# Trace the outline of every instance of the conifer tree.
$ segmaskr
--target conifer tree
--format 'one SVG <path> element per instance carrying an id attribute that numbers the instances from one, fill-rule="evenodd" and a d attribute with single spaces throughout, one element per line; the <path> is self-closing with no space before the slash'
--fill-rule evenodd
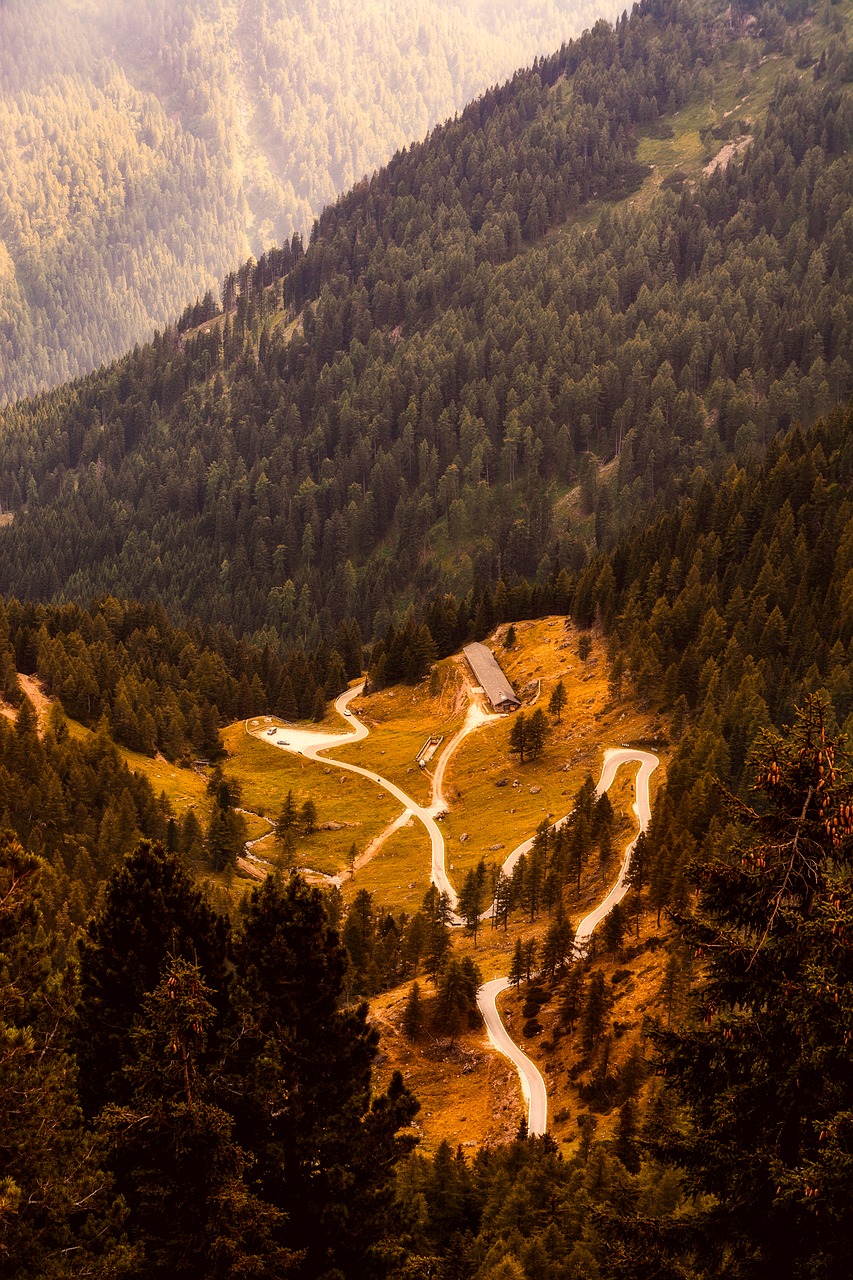
<path id="1" fill-rule="evenodd" d="M 571 967 L 567 976 L 560 989 L 560 1002 L 558 1008 L 558 1016 L 562 1027 L 570 1034 L 574 1032 L 575 1024 L 584 1006 L 585 1000 L 585 974 L 583 965 L 579 962 L 575 962 Z"/>
<path id="2" fill-rule="evenodd" d="M 275 835 L 277 840 L 283 841 L 286 835 L 297 824 L 297 809 L 292 790 L 288 790 L 283 806 L 275 824 Z"/>
<path id="3" fill-rule="evenodd" d="M 427 941 L 425 953 L 425 969 L 430 978 L 435 982 L 451 944 L 449 930 L 450 904 L 447 895 L 439 891 L 435 885 L 430 885 L 422 901 L 421 910 L 426 920 L 427 934 Z"/>
<path id="4" fill-rule="evenodd" d="M 519 763 L 523 765 L 525 752 L 528 748 L 528 719 L 523 711 L 519 709 L 514 716 L 509 738 L 509 748 L 511 752 L 519 754 Z"/>
<path id="5" fill-rule="evenodd" d="M 413 1116 L 418 1106 L 396 1076 L 385 1094 L 371 1100 L 370 1075 L 379 1035 L 367 1025 L 367 1006 L 342 1007 L 346 954 L 328 924 L 321 894 L 294 874 L 283 886 L 269 877 L 250 897 L 241 935 L 235 945 L 236 1007 L 243 1030 L 229 1058 L 229 1088 L 238 1122 L 237 1138 L 255 1157 L 255 1179 L 263 1198 L 288 1215 L 282 1242 L 305 1255 L 297 1274 L 312 1277 L 365 1274 L 382 1276 L 386 1268 L 386 1237 L 392 1230 L 393 1168 L 411 1143 L 397 1133 Z"/>
<path id="6" fill-rule="evenodd" d="M 640 1157 L 637 1136 L 637 1126 L 636 1105 L 632 1098 L 628 1098 L 619 1110 L 619 1119 L 614 1146 L 614 1152 L 625 1167 L 630 1172 L 634 1173 L 638 1172 L 640 1165 Z"/>
<path id="7" fill-rule="evenodd" d="M 853 783 L 849 766 L 827 732 L 824 704 L 810 697 L 786 736 L 764 733 L 756 753 L 752 803 L 729 796 L 729 810 L 743 834 L 729 855 L 695 867 L 693 877 L 699 891 L 698 909 L 680 922 L 690 950 L 707 967 L 698 994 L 699 1020 L 684 1030 L 659 1031 L 657 1038 L 667 1078 L 693 1120 L 689 1137 L 671 1130 L 659 1149 L 684 1170 L 690 1187 L 715 1198 L 694 1224 L 705 1274 L 738 1277 L 766 1274 L 801 1278 L 843 1274 L 853 1225 L 850 1195 L 850 1028 L 853 1023 L 850 948 L 853 935 Z"/>
<path id="8" fill-rule="evenodd" d="M 99 909 L 88 923 L 79 947 L 80 956 L 76 1038 L 76 1048 L 80 1066 L 80 1092 L 85 1111 L 91 1115 L 109 1103 L 127 1101 L 128 1087 L 124 1069 L 135 1053 L 129 1032 L 147 994 L 156 989 L 170 957 L 183 957 L 197 962 L 221 1017 L 228 1004 L 228 922 L 210 908 L 175 854 L 169 854 L 159 845 L 143 841 L 107 881 Z"/>
<path id="9" fill-rule="evenodd" d="M 476 994 L 481 982 L 480 971 L 468 956 L 460 960 L 449 956 L 438 978 L 435 1009 L 435 1021 L 437 1029 L 449 1035 L 452 1041 L 476 1010 Z"/>
<path id="10" fill-rule="evenodd" d="M 214 804 L 204 841 L 204 851 L 208 865 L 215 871 L 220 872 L 234 865 L 237 858 L 244 853 L 246 833 L 246 822 L 233 808 L 221 808 L 218 804 Z"/>
<path id="11" fill-rule="evenodd" d="M 597 969 L 592 975 L 587 992 L 580 1027 L 580 1042 L 582 1051 L 585 1057 L 589 1057 L 603 1036 L 607 1023 L 610 1006 L 603 973 Z"/>
<path id="12" fill-rule="evenodd" d="M 347 689 L 347 674 L 341 654 L 335 648 L 330 655 L 328 671 L 324 686 L 324 693 L 326 698 L 333 699 Z"/>
<path id="13" fill-rule="evenodd" d="M 129 1208 L 128 1230 L 139 1255 L 133 1275 L 154 1280 L 195 1276 L 263 1278 L 293 1274 L 294 1255 L 275 1240 L 281 1229 L 282 1212 L 255 1196 L 247 1187 L 248 1160 L 233 1138 L 233 1121 L 214 1101 L 209 1068 L 209 1036 L 218 1016 L 197 964 L 176 957 L 170 960 L 156 989 L 144 1002 L 130 1035 L 136 1053 L 125 1069 L 129 1097 L 126 1105 L 106 1107 L 98 1123 L 108 1160 Z"/>
<path id="14" fill-rule="evenodd" d="M 558 723 L 560 723 L 562 711 L 565 707 L 567 701 L 567 697 L 562 679 L 560 680 L 553 690 L 549 700 L 548 708 L 549 714 L 555 715 Z"/>
<path id="15" fill-rule="evenodd" d="M 602 924 L 602 936 L 605 949 L 609 954 L 618 952 L 623 942 L 626 925 L 625 911 L 620 902 L 616 903 L 608 913 Z"/>
<path id="16" fill-rule="evenodd" d="M 483 901 L 486 873 L 485 861 L 481 860 L 477 868 L 470 870 L 466 875 L 459 898 L 458 909 L 465 923 L 465 930 L 473 938 L 475 946 L 480 923 L 480 917 L 483 907 Z"/>
<path id="17" fill-rule="evenodd" d="M 494 907 L 492 915 L 492 927 L 496 928 L 502 923 L 505 933 L 508 927 L 509 914 L 512 907 L 511 879 L 504 874 L 503 870 L 499 869 L 495 883 L 494 896 Z"/>
<path id="18" fill-rule="evenodd" d="M 544 748 L 548 725 L 547 719 L 542 708 L 538 707 L 530 715 L 527 726 L 527 736 L 526 747 L 531 760 L 537 759 L 541 754 Z"/>
<path id="19" fill-rule="evenodd" d="M 91 1138 L 84 1130 L 75 1091 L 76 1067 L 68 1047 L 68 1028 L 72 1018 L 73 993 L 67 976 L 52 977 L 38 906 L 40 863 L 25 851 L 11 832 L 0 834 L 0 1134 L 0 1272 L 11 1280 L 26 1280 L 37 1276 L 49 1280 L 69 1280 L 78 1275 L 116 1276 L 127 1274 L 133 1256 L 123 1239 L 123 1215 L 106 1172 L 99 1166 Z"/>
<path id="20" fill-rule="evenodd" d="M 521 938 L 517 936 L 515 944 L 508 977 L 511 986 L 518 987 L 525 978 L 525 965 L 523 945 Z"/>
<path id="21" fill-rule="evenodd" d="M 299 820 L 304 834 L 311 835 L 317 830 L 317 811 L 316 806 L 313 800 L 309 798 L 303 804 L 300 811 Z"/>
<path id="22" fill-rule="evenodd" d="M 284 675 L 276 700 L 275 707 L 276 712 L 286 721 L 296 721 L 299 717 L 299 705 L 294 693 L 293 686 L 289 676 Z"/>
<path id="23" fill-rule="evenodd" d="M 412 985 L 404 1009 L 402 1022 L 403 1032 L 409 1040 L 416 1040 L 419 1034 L 423 1019 L 423 1009 L 419 984 L 415 981 Z"/>

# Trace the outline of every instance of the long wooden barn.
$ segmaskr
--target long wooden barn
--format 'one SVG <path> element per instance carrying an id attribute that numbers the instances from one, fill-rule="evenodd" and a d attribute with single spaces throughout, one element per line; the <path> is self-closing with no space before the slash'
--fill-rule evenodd
<path id="1" fill-rule="evenodd" d="M 511 684 L 490 649 L 481 643 L 471 643 L 463 647 L 463 653 L 470 666 L 476 682 L 482 687 L 494 710 L 505 712 L 517 710 L 522 705 L 513 690 Z"/>

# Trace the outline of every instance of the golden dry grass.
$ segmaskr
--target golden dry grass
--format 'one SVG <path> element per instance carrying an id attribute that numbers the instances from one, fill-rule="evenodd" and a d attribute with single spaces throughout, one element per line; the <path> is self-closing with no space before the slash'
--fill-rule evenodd
<path id="1" fill-rule="evenodd" d="M 374 1081 L 379 1090 L 387 1086 L 393 1071 L 400 1070 L 406 1083 L 422 1105 L 413 1127 L 421 1140 L 419 1149 L 427 1156 L 434 1153 L 441 1140 L 470 1149 L 512 1140 L 525 1113 L 516 1073 L 507 1060 L 492 1052 L 483 1029 L 465 1032 L 452 1046 L 445 1037 L 435 1038 L 427 1029 L 413 1045 L 402 1033 L 400 1024 L 411 983 L 371 1000 L 371 1020 L 381 1033 L 380 1058 Z M 429 997 L 432 987 L 427 979 L 418 979 L 422 995 Z"/>
<path id="2" fill-rule="evenodd" d="M 346 901 L 350 900 L 358 890 L 364 889 L 374 894 L 376 902 L 395 912 L 404 911 L 411 916 L 419 907 L 429 883 L 430 851 L 429 837 L 423 825 L 412 817 L 409 823 L 393 832 L 370 861 L 358 869 L 354 878 L 345 880 L 342 890 Z"/>
<path id="3" fill-rule="evenodd" d="M 431 778 L 428 770 L 421 770 L 416 763 L 417 753 L 430 735 L 443 736 L 445 744 L 461 725 L 467 704 L 457 665 L 452 660 L 438 664 L 439 693 L 435 695 L 430 694 L 430 681 L 424 681 L 413 687 L 402 684 L 356 700 L 360 717 L 370 730 L 369 736 L 362 741 L 330 752 L 339 759 L 360 765 L 385 777 L 406 791 L 417 804 L 429 805 L 431 798 Z"/>
<path id="4" fill-rule="evenodd" d="M 524 709 L 526 714 L 540 705 L 546 712 L 552 690 L 562 678 L 568 701 L 559 724 L 550 716 L 551 728 L 541 759 L 521 765 L 509 749 L 512 716 L 483 726 L 464 741 L 448 767 L 444 791 L 450 809 L 444 824 L 449 874 L 458 888 L 465 873 L 483 857 L 490 863 L 501 862 L 518 843 L 532 835 L 544 817 L 551 821 L 565 816 L 588 772 L 598 781 L 605 749 L 662 731 L 656 715 L 643 710 L 627 696 L 615 702 L 609 692 L 606 656 L 600 639 L 594 635 L 592 653 L 584 664 L 578 656 L 578 633 L 559 618 L 516 623 L 517 645 L 509 651 L 501 647 L 507 628 L 502 627 L 489 641 L 518 694 L 542 681 L 537 701 Z M 611 799 L 617 811 L 626 804 L 619 791 Z M 617 786 L 626 786 L 621 770 Z"/>
<path id="5" fill-rule="evenodd" d="M 326 874 L 337 874 L 347 868 L 351 843 L 362 849 L 401 812 L 400 804 L 385 791 L 364 778 L 274 747 L 248 734 L 242 721 L 226 728 L 222 733 L 229 756 L 224 766 L 226 774 L 235 777 L 242 787 L 242 807 L 275 820 L 290 790 L 298 807 L 310 798 L 316 804 L 319 823 L 345 824 L 337 830 L 319 830 L 309 837 L 297 836 L 295 860 L 299 866 L 306 866 Z M 281 848 L 272 840 L 254 851 L 270 859 L 276 867 L 281 861 Z"/>
<path id="6" fill-rule="evenodd" d="M 580 1134 L 577 1117 L 592 1114 L 598 1138 L 613 1137 L 618 1121 L 618 1109 L 614 1106 L 602 1111 L 581 1098 L 580 1089 L 590 1081 L 601 1061 L 601 1049 L 595 1051 L 589 1064 L 583 1063 L 577 1026 L 574 1035 L 561 1033 L 558 1026 L 559 989 L 537 1016 L 543 1031 L 528 1039 L 521 1034 L 525 1019 L 522 1011 L 526 989 L 524 985 L 517 991 L 508 991 L 498 1000 L 501 1014 L 523 1051 L 536 1063 L 545 1078 L 549 1100 L 549 1131 L 565 1156 L 575 1148 Z M 652 911 L 641 916 L 640 951 L 634 956 L 638 940 L 631 934 L 618 956 L 602 955 L 592 960 L 592 971 L 601 970 L 613 1001 L 610 1026 L 608 1072 L 615 1075 L 633 1049 L 640 1047 L 647 1051 L 646 1036 L 650 1019 L 661 1014 L 661 990 L 673 935 L 672 927 L 664 922 L 659 929 Z M 653 1076 L 644 1082 L 640 1096 L 648 1092 Z"/>
<path id="7" fill-rule="evenodd" d="M 182 768 L 160 757 L 152 758 L 119 745 L 118 749 L 130 768 L 148 779 L 156 795 L 165 793 L 176 816 L 181 816 L 191 807 L 205 809 L 208 802 L 206 777 L 190 768 Z"/>

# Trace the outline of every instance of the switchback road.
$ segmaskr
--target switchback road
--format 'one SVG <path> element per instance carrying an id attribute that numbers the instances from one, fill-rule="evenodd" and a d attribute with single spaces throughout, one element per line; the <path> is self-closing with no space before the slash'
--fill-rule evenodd
<path id="1" fill-rule="evenodd" d="M 433 780 L 432 803 L 428 809 L 415 803 L 407 793 L 387 779 L 359 765 L 341 761 L 325 753 L 334 747 L 363 740 L 370 730 L 348 711 L 348 704 L 364 690 L 361 683 L 339 696 L 334 705 L 341 716 L 350 716 L 351 731 L 343 735 L 277 726 L 274 733 L 256 730 L 253 735 L 280 748 L 364 777 L 389 791 L 426 829 L 431 841 L 431 879 L 441 891 L 447 894 L 453 908 L 453 924 L 462 923 L 455 911 L 458 898 L 446 874 L 444 838 L 434 816 L 445 807 L 442 786 L 447 763 L 466 736 L 484 724 L 499 718 L 483 711 L 473 699 L 464 724 L 440 755 Z M 512 1061 L 518 1072 L 528 1109 L 528 1133 L 532 1136 L 547 1132 L 547 1088 L 537 1067 L 510 1037 L 497 1010 L 497 997 L 510 986 L 508 978 L 497 978 L 482 985 L 476 997 L 492 1045 Z M 607 750 L 596 793 L 600 796 L 610 788 L 620 766 L 638 763 L 634 809 L 639 833 L 646 830 L 650 817 L 649 778 L 660 761 L 651 753 L 623 748 Z M 625 850 L 617 882 L 594 911 L 582 920 L 576 932 L 575 947 L 579 953 L 585 950 L 593 930 L 627 891 L 626 877 L 637 835 Z M 531 837 L 515 847 L 503 864 L 504 874 L 510 874 L 519 857 L 528 852 L 533 842 Z M 554 824 L 558 828 L 568 819 L 564 817 Z"/>
<path id="2" fill-rule="evenodd" d="M 598 906 L 581 921 L 576 932 L 575 950 L 578 955 L 586 950 L 592 932 L 627 891 L 626 877 L 637 836 L 646 829 L 650 818 L 649 778 L 660 761 L 651 753 L 622 749 L 611 749 L 606 752 L 601 776 L 595 792 L 599 796 L 605 793 L 612 784 L 620 766 L 638 762 L 634 811 L 638 821 L 638 832 L 625 851 L 617 882 Z M 477 994 L 477 1001 L 493 1046 L 513 1062 L 521 1079 L 523 1092 L 528 1104 L 528 1134 L 541 1135 L 547 1131 L 547 1090 L 544 1080 L 535 1063 L 523 1053 L 508 1034 L 497 1009 L 497 997 L 510 987 L 509 978 L 498 978 L 482 985 Z M 529 852 L 533 842 L 531 837 L 513 850 L 504 863 L 504 874 L 509 874 L 520 856 Z M 556 829 L 567 821 L 568 815 L 553 825 Z"/>

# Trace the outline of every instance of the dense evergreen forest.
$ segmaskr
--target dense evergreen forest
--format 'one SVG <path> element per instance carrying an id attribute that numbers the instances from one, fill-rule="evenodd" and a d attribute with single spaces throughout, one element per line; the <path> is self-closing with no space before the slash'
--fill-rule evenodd
<path id="1" fill-rule="evenodd" d="M 188 299 L 216 288 L 228 269 L 296 231 L 306 233 L 325 204 L 490 85 L 616 8 L 612 0 L 534 0 L 523 6 L 424 0 L 415 9 L 368 0 L 358 5 L 329 0 L 305 6 L 285 0 L 83 0 L 5 0 L 0 7 L 0 403 L 88 372 L 171 321 Z"/>
<path id="2" fill-rule="evenodd" d="M 851 393 L 851 66 L 841 6 L 718 9 L 650 0 L 611 29 L 603 25 L 483 98 L 325 212 L 306 246 L 297 236 L 235 272 L 156 340 L 95 375 L 4 411 L 0 440 L 3 509 L 0 627 L 0 912 L 0 1271 L 14 1278 L 284 1276 L 316 1280 L 836 1280 L 849 1268 L 853 892 L 853 415 Z M 436 658 L 506 622 L 554 613 L 604 637 L 613 698 L 628 688 L 662 719 L 671 750 L 649 828 L 632 861 L 630 892 L 600 938 L 613 955 L 641 919 L 667 919 L 675 934 L 667 975 L 681 997 L 645 1024 L 642 1048 L 616 1073 L 604 1054 L 611 998 L 593 958 L 571 965 L 572 915 L 585 862 L 613 858 L 613 812 L 587 779 L 561 832 L 544 824 L 509 880 L 482 862 L 459 885 L 464 930 L 475 938 L 484 901 L 496 894 L 495 928 L 546 918 L 539 948 L 520 938 L 511 966 L 530 1034 L 549 1000 L 592 1071 L 572 1155 L 524 1134 L 495 1150 L 418 1153 L 410 1126 L 419 1105 L 396 1074 L 382 1093 L 370 1085 L 379 1042 L 361 999 L 415 976 L 402 1034 L 456 1035 L 473 1013 L 479 969 L 453 945 L 446 900 L 432 887 L 409 918 L 367 894 L 319 893 L 297 876 L 267 878 L 234 909 L 197 882 L 232 865 L 243 838 L 218 732 L 224 721 L 265 709 L 308 719 L 366 666 L 371 687 L 422 679 Z M 760 118 L 720 125 L 707 150 L 750 138 L 729 163 L 650 191 L 642 145 L 665 138 L 735 66 L 746 87 L 766 57 L 783 68 Z M 210 760 L 207 812 L 178 819 L 117 751 L 116 742 L 176 761 Z M 15 673 L 38 676 L 57 702 L 40 724 Z M 619 1110 L 612 1137 L 596 1139 L 595 1115 Z"/>
<path id="3" fill-rule="evenodd" d="M 464 594 L 478 581 L 552 580 L 582 569 L 591 542 L 605 549 L 628 530 L 638 509 L 666 509 L 685 491 L 698 467 L 715 484 L 730 463 L 758 458 L 773 433 L 844 402 L 851 388 L 850 67 L 844 29 L 811 67 L 781 77 L 742 157 L 677 190 L 662 190 L 642 209 L 600 202 L 639 187 L 644 170 L 635 157 L 643 128 L 665 134 L 713 83 L 715 70 L 791 39 L 777 10 L 732 36 L 728 19 L 687 9 L 673 23 L 668 5 L 650 4 L 612 29 L 602 26 L 484 98 L 325 212 L 307 250 L 293 242 L 225 281 L 226 315 L 196 329 L 170 330 L 100 374 L 4 412 L 0 434 L 0 499 L 15 519 L 4 531 L 0 588 L 21 598 L 89 600 L 102 594 L 163 601 L 174 615 L 225 626 L 272 646 L 316 647 L 352 615 L 368 640 L 383 632 L 396 602 L 421 601 L 442 585 Z M 576 217 L 587 207 L 596 212 L 590 228 Z"/>
<path id="4" fill-rule="evenodd" d="M 186 870 L 195 856 L 161 804 L 120 762 L 104 722 L 88 742 L 72 741 L 58 712 L 40 738 L 29 702 L 0 734 L 6 831 L 0 851 L 4 1097 L 14 1098 L 4 1130 L 0 1254 L 11 1276 L 79 1275 L 81 1262 L 99 1275 L 196 1274 L 200 1256 L 211 1275 L 371 1275 L 562 1280 L 566 1277 L 754 1277 L 767 1269 L 796 1280 L 840 1275 L 848 1239 L 850 936 L 853 789 L 839 719 L 851 713 L 850 652 L 852 415 L 837 414 L 806 433 L 794 428 L 749 475 L 734 468 L 718 492 L 702 489 L 576 581 L 568 607 L 595 613 L 612 640 L 611 684 L 636 679 L 640 694 L 669 708 L 677 748 L 636 862 L 624 925 L 644 906 L 673 912 L 693 956 L 694 1012 L 681 1027 L 659 1025 L 631 1072 L 599 1082 L 621 1108 L 615 1137 L 597 1142 L 592 1122 L 569 1160 L 546 1138 L 463 1157 L 443 1144 L 430 1160 L 413 1152 L 403 1131 L 417 1107 L 398 1080 L 371 1102 L 368 1073 L 377 1043 L 354 999 L 418 973 L 435 996 L 407 1007 L 407 1033 L 453 1034 L 471 1007 L 477 968 L 454 957 L 445 904 L 432 888 L 412 919 L 394 918 L 361 892 L 344 915 L 339 895 L 271 881 L 253 892 L 232 925 L 202 898 Z M 515 983 L 540 970 L 527 998 L 533 1019 L 540 999 L 558 1000 L 566 1025 L 595 1056 L 607 1022 L 607 991 L 582 965 L 567 967 L 571 938 L 564 915 L 583 859 L 608 856 L 609 805 L 594 801 L 591 780 L 576 798 L 573 820 L 555 839 L 543 824 L 527 862 L 498 893 L 500 914 L 550 915 L 541 954 L 525 949 L 512 964 Z M 107 602 L 96 613 L 40 608 L 37 620 L 10 601 L 0 654 L 7 698 L 15 698 L 15 640 L 78 635 L 115 664 L 163 626 L 155 678 L 178 689 L 165 655 L 188 637 L 170 631 L 155 611 Z M 463 913 L 474 921 L 491 882 L 481 866 L 462 885 Z M 501 584 L 480 607 L 522 615 L 533 600 Z M 184 695 L 204 676 L 214 651 L 199 639 Z M 637 1087 L 651 1070 L 664 1076 L 637 1106 Z M 456 602 L 443 596 L 430 612 L 449 623 Z M 745 540 L 738 556 L 720 554 L 727 533 Z M 654 672 L 635 666 L 640 649 L 658 656 Z M 65 957 L 78 951 L 79 977 L 63 974 Z M 781 737 L 765 731 L 779 717 L 794 723 Z M 176 850 L 144 843 L 125 853 L 146 832 Z M 54 1259 L 74 1250 L 71 1271 Z"/>

